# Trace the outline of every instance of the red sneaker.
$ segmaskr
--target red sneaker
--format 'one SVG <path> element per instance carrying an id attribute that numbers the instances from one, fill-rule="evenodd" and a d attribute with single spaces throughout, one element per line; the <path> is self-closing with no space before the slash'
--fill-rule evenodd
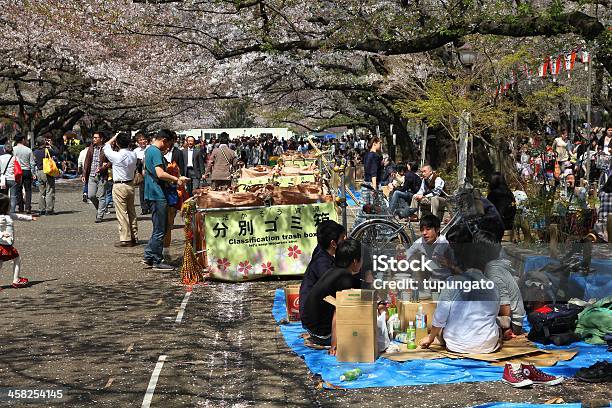
<path id="1" fill-rule="evenodd" d="M 19 278 L 17 282 L 13 282 L 12 285 L 13 288 L 22 288 L 27 286 L 29 282 L 30 281 L 26 278 Z"/>
<path id="2" fill-rule="evenodd" d="M 523 375 L 530 380 L 535 384 L 552 385 L 558 385 L 564 381 L 564 377 L 557 377 L 549 375 L 536 368 L 533 364 L 528 365 L 522 364 Z"/>
<path id="3" fill-rule="evenodd" d="M 502 379 L 503 382 L 517 388 L 526 387 L 532 385 L 533 381 L 525 377 L 522 368 L 521 364 L 515 364 L 507 363 L 506 362 Z"/>

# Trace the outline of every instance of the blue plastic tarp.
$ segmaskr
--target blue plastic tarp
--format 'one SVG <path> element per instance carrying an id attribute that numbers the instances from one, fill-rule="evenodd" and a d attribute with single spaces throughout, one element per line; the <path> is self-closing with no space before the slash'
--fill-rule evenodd
<path id="1" fill-rule="evenodd" d="M 557 407 L 566 408 L 581 408 L 583 404 L 579 403 L 557 404 L 552 405 L 548 404 L 538 404 L 520 403 L 498 402 L 489 403 L 482 405 L 475 406 L 472 408 L 550 408 L 551 406 L 557 408 Z"/>
<path id="2" fill-rule="evenodd" d="M 358 388 L 423 385 L 469 382 L 500 381 L 503 373 L 503 367 L 494 366 L 486 362 L 467 359 L 456 359 L 418 360 L 401 363 L 382 358 L 373 363 L 343 363 L 337 362 L 335 357 L 329 356 L 325 350 L 314 350 L 304 346 L 303 339 L 299 336 L 305 331 L 299 323 L 280 325 L 281 332 L 288 346 L 299 356 L 303 358 L 309 370 L 315 374 L 320 374 L 324 381 L 332 385 L 347 388 Z M 572 377 L 579 368 L 590 366 L 596 362 L 609 358 L 605 346 L 596 346 L 582 342 L 560 348 L 579 348 L 579 353 L 572 360 L 559 362 L 553 367 L 549 367 L 542 369 L 550 375 Z M 283 289 L 276 289 L 272 313 L 277 322 L 285 318 L 286 314 L 284 293 Z M 346 371 L 358 367 L 365 373 L 357 380 L 350 382 L 341 382 L 338 377 Z M 555 346 L 542 346 L 542 348 L 558 348 Z"/>
<path id="3" fill-rule="evenodd" d="M 592 298 L 600 299 L 612 295 L 612 260 L 597 258 L 591 259 L 591 268 L 595 271 L 587 276 L 582 276 L 578 274 L 571 274 L 569 283 L 570 294 L 585 292 L 582 296 L 583 300 L 588 300 Z M 549 264 L 558 264 L 559 262 L 547 256 L 530 256 L 525 259 L 523 270 L 527 272 L 541 268 Z"/>

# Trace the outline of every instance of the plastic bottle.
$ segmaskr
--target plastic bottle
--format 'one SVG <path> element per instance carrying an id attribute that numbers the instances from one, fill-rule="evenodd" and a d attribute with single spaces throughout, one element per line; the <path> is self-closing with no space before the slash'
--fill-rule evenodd
<path id="1" fill-rule="evenodd" d="M 417 348 L 416 341 L 416 332 L 414 327 L 414 323 L 410 320 L 409 325 L 409 326 L 407 330 L 407 348 L 412 350 Z"/>
<path id="2" fill-rule="evenodd" d="M 358 368 L 356 368 L 345 372 L 345 373 L 340 376 L 340 380 L 343 381 L 351 381 L 355 380 L 361 376 L 362 374 L 362 370 Z"/>
<path id="3" fill-rule="evenodd" d="M 427 334 L 427 320 L 426 315 L 423 311 L 423 306 L 419 304 L 417 311 L 415 320 L 416 338 L 417 341 L 426 336 Z"/>

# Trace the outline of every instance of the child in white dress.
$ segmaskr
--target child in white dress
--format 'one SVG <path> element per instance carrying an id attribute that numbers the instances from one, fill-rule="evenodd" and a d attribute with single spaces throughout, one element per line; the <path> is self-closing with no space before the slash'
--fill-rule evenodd
<path id="1" fill-rule="evenodd" d="M 4 194 L 0 194 L 0 268 L 5 261 L 13 260 L 13 276 L 12 287 L 17 288 L 26 287 L 30 281 L 26 278 L 19 277 L 20 271 L 20 257 L 17 249 L 13 246 L 14 240 L 14 235 L 13 220 L 17 220 L 30 221 L 35 220 L 32 216 L 19 214 L 9 213 L 10 205 L 10 197 Z"/>

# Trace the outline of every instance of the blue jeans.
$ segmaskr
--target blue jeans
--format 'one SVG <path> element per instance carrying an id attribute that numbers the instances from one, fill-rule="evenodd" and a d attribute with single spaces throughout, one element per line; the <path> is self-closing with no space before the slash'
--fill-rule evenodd
<path id="1" fill-rule="evenodd" d="M 107 194 L 109 187 L 109 183 L 105 176 L 103 179 L 98 176 L 90 176 L 88 182 L 88 186 L 87 190 L 89 199 L 97 210 L 96 218 L 102 220 L 106 209 L 107 203 Z"/>
<path id="2" fill-rule="evenodd" d="M 163 242 L 166 230 L 168 207 L 166 200 L 146 200 L 152 213 L 153 230 L 149 241 L 144 251 L 144 260 L 151 263 L 156 264 L 161 263 L 163 259 Z"/>
<path id="3" fill-rule="evenodd" d="M 409 204 L 411 200 L 413 195 L 410 191 L 405 192 L 397 190 L 395 190 L 392 194 L 389 203 L 389 209 L 392 214 L 397 209 L 399 202 L 400 199 L 404 199 Z"/>
<path id="4" fill-rule="evenodd" d="M 106 199 L 105 202 L 106 206 L 107 206 L 112 203 L 113 203 L 113 197 L 112 192 L 113 182 L 111 181 L 109 181 L 107 187 Z"/>
<path id="5" fill-rule="evenodd" d="M 19 193 L 19 185 L 13 180 L 6 180 L 6 184 L 9 191 L 10 201 L 10 211 L 11 213 L 15 213 L 17 208 L 17 196 Z"/>

